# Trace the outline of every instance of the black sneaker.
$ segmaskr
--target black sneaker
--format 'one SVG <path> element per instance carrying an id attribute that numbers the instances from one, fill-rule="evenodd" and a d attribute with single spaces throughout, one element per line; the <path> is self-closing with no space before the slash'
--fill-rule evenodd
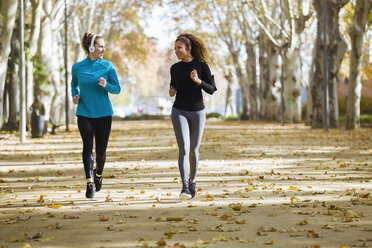
<path id="1" fill-rule="evenodd" d="M 102 184 L 102 175 L 101 177 L 97 177 L 96 174 L 96 169 L 93 170 L 94 177 L 95 191 L 97 191 L 97 192 L 101 190 Z"/>
<path id="2" fill-rule="evenodd" d="M 88 198 L 93 199 L 95 195 L 95 184 L 93 182 L 89 182 L 87 183 L 86 194 L 86 198 Z"/>
<path id="3" fill-rule="evenodd" d="M 191 195 L 190 199 L 193 199 L 195 197 L 196 191 L 196 182 L 189 182 L 189 190 Z"/>
<path id="4" fill-rule="evenodd" d="M 180 198 L 185 200 L 190 198 L 191 196 L 191 194 L 187 184 L 185 186 L 184 184 L 180 194 Z"/>

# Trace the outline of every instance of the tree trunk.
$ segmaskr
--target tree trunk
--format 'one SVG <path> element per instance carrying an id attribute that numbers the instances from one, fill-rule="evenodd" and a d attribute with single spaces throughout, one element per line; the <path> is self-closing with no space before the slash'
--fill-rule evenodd
<path id="1" fill-rule="evenodd" d="M 46 111 L 46 120 L 52 119 L 56 122 L 60 122 L 60 104 L 64 104 L 61 101 L 63 94 L 61 94 L 62 90 L 60 69 L 63 67 L 63 50 L 60 41 L 60 33 L 58 29 L 61 19 L 61 15 L 63 8 L 61 8 L 61 1 L 54 2 L 51 0 L 44 0 L 43 9 L 45 13 L 41 23 L 38 47 L 38 55 L 48 72 L 49 91 L 49 95 L 45 95 L 41 97 L 41 101 L 45 103 Z"/>
<path id="2" fill-rule="evenodd" d="M 237 77 L 240 87 L 242 95 L 243 109 L 240 117 L 242 121 L 243 120 L 248 120 L 249 118 L 248 112 L 249 96 L 249 91 L 247 79 L 244 75 L 241 67 L 239 61 L 239 56 L 238 52 L 231 49 L 230 50 L 230 51 L 234 65 Z"/>
<path id="3" fill-rule="evenodd" d="M 247 42 L 245 43 L 246 51 L 248 57 L 246 61 L 246 68 L 248 80 L 249 90 L 250 114 L 250 119 L 253 120 L 258 121 L 258 94 L 256 74 L 256 59 L 255 44 L 249 43 L 251 42 Z"/>
<path id="4" fill-rule="evenodd" d="M 232 90 L 233 82 L 233 73 L 231 68 L 230 68 L 228 69 L 227 69 L 224 76 L 227 81 L 226 104 L 225 102 L 225 115 L 226 117 L 235 115 L 236 114 L 236 110 L 233 99 L 233 88 Z"/>
<path id="5" fill-rule="evenodd" d="M 286 10 L 288 13 L 289 32 L 288 45 L 285 46 L 284 51 L 283 61 L 284 65 L 283 69 L 284 79 L 284 87 L 285 123 L 299 123 L 301 120 L 301 83 L 302 79 L 301 74 L 301 66 L 302 68 L 300 49 L 300 35 L 305 29 L 307 20 L 310 18 L 311 14 L 306 16 L 302 14 L 296 18 L 296 12 L 295 7 L 293 1 L 285 1 Z"/>
<path id="6" fill-rule="evenodd" d="M 327 0 L 327 49 L 328 72 L 329 92 L 329 105 L 330 127 L 338 127 L 339 124 L 338 119 L 338 101 L 337 90 L 339 82 L 338 74 L 342 60 L 346 51 L 347 45 L 340 33 L 339 28 L 339 10 L 350 0 Z M 323 65 L 324 52 L 323 47 L 324 42 L 323 37 L 324 27 L 323 0 L 314 0 L 314 7 L 317 13 L 317 21 L 318 19 L 316 45 L 315 68 L 311 92 L 313 99 L 312 128 L 319 128 L 323 127 L 324 94 L 323 83 L 324 72 Z"/>
<path id="7" fill-rule="evenodd" d="M 330 118 L 330 127 L 335 128 L 339 127 L 339 121 L 338 98 L 338 87 L 340 82 L 339 75 L 340 68 L 345 54 L 347 50 L 347 43 L 345 39 L 341 33 L 339 29 L 339 15 L 340 9 L 350 0 L 339 0 L 337 4 L 332 1 L 328 1 L 327 3 L 329 7 L 327 9 L 328 24 L 327 29 L 327 37 L 329 37 L 327 48 L 328 53 L 329 75 L 329 96 L 330 104 L 329 102 Z"/>
<path id="8" fill-rule="evenodd" d="M 292 39 L 291 47 L 285 50 L 284 55 L 284 92 L 285 114 L 285 123 L 299 123 L 301 120 L 301 67 L 299 47 L 299 39 Z"/>
<path id="9" fill-rule="evenodd" d="M 19 51 L 20 53 L 19 46 L 19 37 L 18 39 L 19 34 L 18 29 L 16 25 L 13 31 L 11 42 L 11 51 L 9 55 L 10 59 L 8 61 L 8 68 L 7 73 L 8 77 L 7 84 L 8 84 L 7 91 L 9 101 L 8 104 L 8 119 L 3 128 L 4 130 L 13 131 L 18 130 L 17 113 L 19 108 L 18 105 L 19 94 L 18 90 L 19 78 Z"/>
<path id="10" fill-rule="evenodd" d="M 361 70 L 363 46 L 363 37 L 365 32 L 365 28 L 371 8 L 372 1 L 366 0 L 357 0 L 352 24 L 348 30 L 351 40 L 352 49 L 351 50 L 350 73 L 348 87 L 347 105 L 346 120 L 346 129 L 349 130 L 358 129 L 360 124 L 360 101 L 362 85 L 361 82 Z"/>
<path id="11" fill-rule="evenodd" d="M 34 83 L 33 73 L 34 73 L 34 65 L 32 60 L 35 55 L 37 51 L 38 41 L 40 33 L 40 28 L 41 16 L 42 12 L 43 0 L 31 0 L 32 8 L 32 22 L 30 36 L 29 41 L 29 46 L 28 53 L 26 57 L 26 109 L 27 123 L 30 124 L 30 116 L 31 118 L 30 108 L 33 102 L 34 94 L 33 96 L 34 91 L 33 87 Z"/>
<path id="12" fill-rule="evenodd" d="M 274 122 L 280 121 L 280 106 L 279 102 L 280 96 L 280 83 L 278 82 L 279 76 L 279 67 L 278 62 L 279 50 L 263 33 L 259 38 L 259 55 L 260 77 L 260 120 L 269 121 L 267 122 L 276 121 Z"/>
<path id="13" fill-rule="evenodd" d="M 311 92 L 312 92 L 311 90 L 313 86 L 313 81 L 315 66 L 314 67 L 315 57 L 315 49 L 313 49 L 312 61 L 309 72 L 309 83 L 307 87 L 308 96 L 307 99 L 306 112 L 306 116 L 305 125 L 310 126 L 312 125 L 312 121 L 313 99 Z"/>
<path id="14" fill-rule="evenodd" d="M 3 0 L 0 4 L 0 15 L 2 19 L 0 27 L 0 128 L 3 124 L 3 103 L 5 80 L 6 76 L 8 56 L 10 52 L 10 44 L 13 30 L 17 11 L 17 7 L 18 1 L 10 0 Z"/>

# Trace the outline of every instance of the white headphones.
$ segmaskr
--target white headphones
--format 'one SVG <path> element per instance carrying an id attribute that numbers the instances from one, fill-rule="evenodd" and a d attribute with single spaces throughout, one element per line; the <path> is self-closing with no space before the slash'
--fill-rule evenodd
<path id="1" fill-rule="evenodd" d="M 97 35 L 94 35 L 91 41 L 91 43 L 89 47 L 89 52 L 93 53 L 95 50 L 94 43 L 96 36 Z"/>

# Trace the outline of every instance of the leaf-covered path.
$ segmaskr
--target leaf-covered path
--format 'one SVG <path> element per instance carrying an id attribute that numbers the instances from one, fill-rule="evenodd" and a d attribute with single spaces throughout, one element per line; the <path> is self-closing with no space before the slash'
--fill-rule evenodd
<path id="1" fill-rule="evenodd" d="M 181 187 L 177 162 L 177 147 L 170 121 L 138 121 L 133 122 L 114 122 L 108 149 L 102 189 L 93 201 L 85 198 L 85 182 L 81 159 L 81 139 L 75 126 L 70 133 L 60 132 L 53 136 L 47 136 L 43 139 L 28 139 L 25 144 L 19 143 L 17 137 L 0 135 L 0 247 L 297 247 L 372 247 L 372 129 L 349 132 L 341 130 L 312 130 L 302 125 L 292 125 L 283 127 L 279 125 L 208 121 L 200 150 L 201 158 L 197 180 L 197 197 L 191 201 L 181 201 L 178 197 Z"/>

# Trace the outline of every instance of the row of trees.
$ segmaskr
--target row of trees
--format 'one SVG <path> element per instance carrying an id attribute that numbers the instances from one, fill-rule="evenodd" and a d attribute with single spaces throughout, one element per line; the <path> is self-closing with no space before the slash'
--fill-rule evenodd
<path id="1" fill-rule="evenodd" d="M 350 77 L 347 113 L 347 129 L 353 129 L 359 126 L 359 104 L 361 93 L 361 70 L 365 29 L 372 24 L 371 0 L 325 0 L 327 8 L 324 14 L 324 0 L 293 0 L 249 0 L 245 1 L 227 0 L 194 0 L 180 1 L 171 0 L 170 4 L 174 6 L 176 16 L 183 12 L 183 17 L 176 20 L 182 27 L 193 21 L 194 31 L 208 39 L 213 46 L 213 54 L 216 64 L 225 69 L 225 78 L 231 83 L 232 74 L 236 75 L 243 97 L 243 109 L 242 118 L 257 119 L 268 121 L 280 121 L 281 105 L 280 94 L 281 90 L 280 77 L 283 72 L 285 123 L 296 123 L 301 121 L 301 85 L 307 85 L 308 98 L 306 122 L 314 128 L 321 128 L 324 124 L 324 75 L 327 75 L 329 84 L 329 109 L 330 127 L 339 127 L 337 90 L 339 83 L 339 70 L 348 46 L 351 45 Z M 347 31 L 350 36 L 350 45 L 340 30 L 340 11 L 347 3 L 351 12 Z M 308 83 L 304 79 L 303 65 L 307 56 L 311 56 Z M 328 69 L 327 74 L 324 73 L 324 56 L 327 56 Z M 228 93 L 226 110 L 233 104 Z M 324 54 L 324 37 L 326 37 L 327 55 Z M 312 37 L 316 26 L 316 38 Z"/>
<path id="2" fill-rule="evenodd" d="M 45 104 L 47 119 L 51 118 L 56 122 L 64 121 L 65 115 L 65 105 L 64 50 L 65 42 L 64 38 L 65 12 L 65 0 L 30 0 L 25 2 L 26 9 L 25 20 L 26 80 L 26 102 L 28 120 L 30 116 L 30 107 L 36 98 Z M 102 1 L 93 0 L 67 0 L 68 72 L 70 73 L 71 65 L 82 59 L 84 55 L 80 41 L 85 31 L 93 29 L 97 33 L 103 34 L 108 43 L 108 51 L 106 57 L 114 62 L 119 74 L 125 74 L 128 68 L 126 62 L 132 60 L 143 61 L 146 57 L 147 51 L 146 44 L 152 42 L 144 33 L 140 20 L 150 13 L 151 8 L 161 1 L 141 0 L 117 1 L 113 0 Z M 18 0 L 2 0 L 0 4 L 0 12 L 1 22 L 0 31 L 1 35 L 0 46 L 1 51 L 0 56 L 0 126 L 9 129 L 17 129 L 18 122 L 17 113 L 19 109 L 18 60 L 19 54 L 18 23 L 19 15 L 17 10 Z M 72 105 L 69 113 L 73 114 Z"/>
<path id="3" fill-rule="evenodd" d="M 339 70 L 348 46 L 351 46 L 350 55 L 350 73 L 347 113 L 347 129 L 357 128 L 359 124 L 359 105 L 361 90 L 361 68 L 369 65 L 363 65 L 363 50 L 366 44 L 364 37 L 366 27 L 370 27 L 372 20 L 371 8 L 372 0 L 325 0 L 327 6 L 326 13 L 322 13 L 324 0 L 187 0 L 183 1 L 169 0 L 130 0 L 126 1 L 104 0 L 67 0 L 68 69 L 85 55 L 79 44 L 83 33 L 91 29 L 104 35 L 108 48 L 105 56 L 114 63 L 120 75 L 129 75 L 133 70 L 127 66 L 134 61 L 138 64 L 145 63 L 147 54 L 155 54 L 148 48 L 154 44 L 153 40 L 145 35 L 144 26 L 151 21 L 150 15 L 153 8 L 159 4 L 167 5 L 174 12 L 165 14 L 176 24 L 177 33 L 189 29 L 207 40 L 213 55 L 212 62 L 216 68 L 221 70 L 229 83 L 226 95 L 226 109 L 233 109 L 235 104 L 232 99 L 232 81 L 237 80 L 243 98 L 242 119 L 273 121 L 280 121 L 281 105 L 285 110 L 285 123 L 296 123 L 301 121 L 301 86 L 307 85 L 308 98 L 306 122 L 314 128 L 322 128 L 324 121 L 324 99 L 323 76 L 327 74 L 329 83 L 329 95 L 330 127 L 338 127 L 338 102 L 337 90 L 339 82 Z M 27 110 L 35 99 L 41 99 L 45 104 L 47 117 L 57 121 L 64 121 L 64 93 L 65 83 L 64 76 L 64 0 L 26 0 L 26 24 L 25 28 L 26 44 L 26 102 Z M 1 36 L 0 41 L 0 126 L 15 127 L 17 123 L 18 99 L 18 58 L 17 1 L 11 0 L 0 1 L 1 20 L 0 29 Z M 326 43 L 328 72 L 324 74 L 324 45 Z M 163 79 L 169 73 L 164 65 L 158 72 Z M 345 20 L 340 29 L 340 13 L 341 9 Z M 283 100 L 281 103 L 282 81 L 283 83 Z M 156 67 L 151 70 L 156 73 Z"/>

